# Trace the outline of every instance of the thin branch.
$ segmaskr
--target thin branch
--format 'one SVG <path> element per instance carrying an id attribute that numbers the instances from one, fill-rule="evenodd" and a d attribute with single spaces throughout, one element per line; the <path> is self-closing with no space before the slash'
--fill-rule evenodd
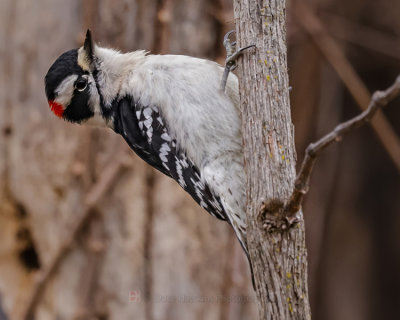
<path id="1" fill-rule="evenodd" d="M 105 169 L 99 180 L 89 191 L 85 199 L 82 213 L 72 228 L 70 234 L 61 245 L 58 251 L 46 269 L 41 272 L 29 297 L 23 315 L 22 319 L 27 320 L 33 319 L 36 308 L 42 297 L 48 282 L 57 271 L 68 254 L 74 246 L 75 240 L 92 216 L 95 211 L 94 209 L 96 205 L 103 196 L 110 188 L 121 172 L 123 168 L 127 166 L 127 162 L 125 156 L 117 156 L 117 160 L 109 164 Z"/>
<path id="2" fill-rule="evenodd" d="M 308 5 L 303 1 L 297 0 L 293 2 L 293 12 L 297 21 L 312 38 L 314 42 L 326 59 L 332 66 L 339 76 L 357 103 L 361 110 L 365 110 L 368 106 L 371 97 L 370 93 L 346 57 L 343 51 L 337 43 L 327 32 L 322 22 Z M 400 140 L 390 124 L 382 113 L 378 112 L 371 123 L 372 127 L 398 170 L 400 173 Z"/>
<path id="3" fill-rule="evenodd" d="M 296 179 L 293 193 L 285 209 L 285 215 L 289 223 L 291 223 L 296 220 L 296 214 L 300 209 L 303 201 L 304 195 L 308 192 L 310 177 L 318 155 L 327 147 L 334 142 L 339 142 L 345 134 L 369 122 L 376 112 L 387 105 L 391 101 L 400 95 L 400 77 L 399 75 L 393 85 L 385 91 L 376 91 L 373 95 L 370 103 L 367 109 L 357 116 L 347 121 L 340 124 L 332 131 L 316 142 L 309 145 L 306 150 L 306 154 Z"/>

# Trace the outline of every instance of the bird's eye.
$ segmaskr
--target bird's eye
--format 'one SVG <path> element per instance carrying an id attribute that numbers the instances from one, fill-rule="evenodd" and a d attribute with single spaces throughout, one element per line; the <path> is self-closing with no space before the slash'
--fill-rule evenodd
<path id="1" fill-rule="evenodd" d="M 80 91 L 80 92 L 85 90 L 87 86 L 88 82 L 87 83 L 87 79 L 83 78 L 79 78 L 76 82 L 75 84 L 75 88 L 79 91 Z"/>

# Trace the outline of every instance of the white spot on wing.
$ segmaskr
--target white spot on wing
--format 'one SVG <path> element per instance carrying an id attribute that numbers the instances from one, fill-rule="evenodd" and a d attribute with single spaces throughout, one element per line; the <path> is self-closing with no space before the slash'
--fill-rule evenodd
<path id="1" fill-rule="evenodd" d="M 144 125 L 149 129 L 151 127 L 152 123 L 152 118 L 148 118 L 148 119 L 144 121 Z"/>
<path id="2" fill-rule="evenodd" d="M 202 208 L 207 209 L 208 207 L 208 206 L 204 201 L 200 201 L 200 205 Z"/>
<path id="3" fill-rule="evenodd" d="M 152 112 L 153 112 L 151 108 L 148 107 L 144 109 L 143 112 L 144 117 L 147 119 L 151 118 Z"/>
<path id="4" fill-rule="evenodd" d="M 153 132 L 153 128 L 150 126 L 146 132 L 147 135 L 149 139 L 149 141 L 150 143 L 152 138 Z"/>
<path id="5" fill-rule="evenodd" d="M 168 144 L 166 143 L 164 143 L 161 147 L 160 151 L 164 152 L 168 153 L 167 152 L 171 151 L 171 150 Z"/>
<path id="6" fill-rule="evenodd" d="M 171 138 L 170 137 L 167 133 L 163 133 L 161 136 L 162 139 L 169 142 L 170 140 L 171 142 Z"/>
<path id="7" fill-rule="evenodd" d="M 222 209 L 218 202 L 214 197 L 212 201 L 211 199 L 209 202 L 212 206 L 215 209 L 219 212 L 222 212 Z"/>
<path id="8" fill-rule="evenodd" d="M 187 168 L 188 166 L 188 165 L 185 159 L 179 159 L 176 157 L 175 156 L 176 164 L 176 171 L 178 175 L 178 183 L 179 183 L 181 187 L 185 188 L 186 187 L 186 183 L 183 176 L 183 168 Z"/>

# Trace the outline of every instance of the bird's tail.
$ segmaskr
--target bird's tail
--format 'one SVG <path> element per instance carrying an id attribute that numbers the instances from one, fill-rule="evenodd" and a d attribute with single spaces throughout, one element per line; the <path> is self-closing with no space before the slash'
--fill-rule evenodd
<path id="1" fill-rule="evenodd" d="M 255 283 L 253 269 L 252 263 L 250 257 L 249 250 L 248 252 L 247 237 L 246 230 L 242 228 L 235 228 L 235 227 L 232 223 L 233 228 L 238 239 L 246 255 L 249 265 L 251 276 L 251 278 L 254 291 L 255 289 Z"/>

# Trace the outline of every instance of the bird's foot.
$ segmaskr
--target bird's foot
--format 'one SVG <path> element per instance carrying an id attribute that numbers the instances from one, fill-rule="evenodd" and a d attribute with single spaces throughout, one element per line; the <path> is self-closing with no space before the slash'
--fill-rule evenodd
<path id="1" fill-rule="evenodd" d="M 230 36 L 230 35 L 234 33 L 236 31 L 232 30 L 231 30 L 224 36 L 224 40 L 223 43 L 226 50 L 227 56 L 227 58 L 225 62 L 225 71 L 224 69 L 223 77 L 221 83 L 221 89 L 224 93 L 229 73 L 237 68 L 237 59 L 242 55 L 244 51 L 250 48 L 255 47 L 255 45 L 251 45 L 243 48 L 240 48 L 236 50 L 236 41 L 232 42 L 231 43 Z"/>

